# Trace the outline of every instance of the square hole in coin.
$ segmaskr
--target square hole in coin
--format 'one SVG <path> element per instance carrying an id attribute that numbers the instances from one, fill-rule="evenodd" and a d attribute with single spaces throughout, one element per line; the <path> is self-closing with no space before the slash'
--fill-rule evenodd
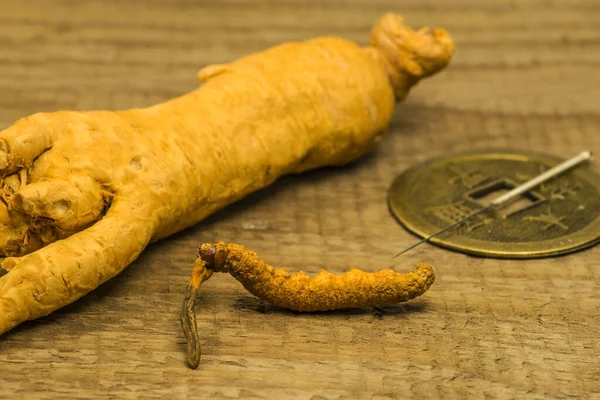
<path id="1" fill-rule="evenodd" d="M 469 199 L 477 203 L 482 207 L 486 206 L 495 199 L 511 190 L 518 185 L 509 179 L 499 179 L 471 190 L 464 195 Z M 545 197 L 534 191 L 527 191 L 503 206 L 499 210 L 499 214 L 504 218 L 534 206 L 545 200 Z"/>

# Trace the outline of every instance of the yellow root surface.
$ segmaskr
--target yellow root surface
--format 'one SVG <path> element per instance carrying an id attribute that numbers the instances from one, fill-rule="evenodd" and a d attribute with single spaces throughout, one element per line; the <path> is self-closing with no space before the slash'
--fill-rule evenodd
<path id="1" fill-rule="evenodd" d="M 450 60 L 454 44 L 444 29 L 411 30 L 397 14 L 384 15 L 373 29 L 370 46 L 363 47 L 342 38 L 328 37 L 283 44 L 226 64 L 207 66 L 198 73 L 203 83 L 198 89 L 164 103 L 145 108 L 120 111 L 103 111 L 38 113 L 20 120 L 0 134 L 0 256 L 6 257 L 0 265 L 9 272 L 0 279 L 0 334 L 25 321 L 44 316 L 74 301 L 120 273 L 151 243 L 193 225 L 225 206 L 273 183 L 279 177 L 321 167 L 349 163 L 369 151 L 381 138 L 391 121 L 395 103 L 403 99 L 414 84 L 444 68 Z"/>

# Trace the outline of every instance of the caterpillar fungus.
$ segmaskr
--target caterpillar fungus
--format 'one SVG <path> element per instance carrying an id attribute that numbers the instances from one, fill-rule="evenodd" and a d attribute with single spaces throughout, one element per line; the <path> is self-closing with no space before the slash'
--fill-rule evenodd
<path id="1" fill-rule="evenodd" d="M 276 269 L 263 261 L 256 252 L 249 250 L 238 244 L 219 242 L 200 244 L 191 278 L 188 283 L 180 317 L 183 331 L 187 341 L 187 359 L 190 366 L 195 369 L 200 363 L 201 351 L 194 309 L 195 301 L 201 284 L 216 272 L 228 273 L 236 279 L 251 293 L 261 299 L 280 307 L 301 312 L 324 311 L 394 304 L 412 299 L 424 293 L 434 283 L 434 272 L 429 264 L 419 264 L 414 271 L 402 274 L 387 269 L 374 273 L 368 273 L 354 268 L 340 277 L 323 270 L 313 278 L 301 271 L 290 275 L 285 268 Z"/>

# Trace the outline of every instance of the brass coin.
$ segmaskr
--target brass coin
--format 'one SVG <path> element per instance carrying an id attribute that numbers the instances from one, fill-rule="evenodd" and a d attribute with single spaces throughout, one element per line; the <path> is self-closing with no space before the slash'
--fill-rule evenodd
<path id="1" fill-rule="evenodd" d="M 467 254 L 497 258 L 534 258 L 561 255 L 587 248 L 600 241 L 600 177 L 583 164 L 552 179 L 523 195 L 520 199 L 495 211 L 485 212 L 432 239 L 431 243 Z M 492 199 L 563 161 L 553 156 L 526 152 L 500 151 L 463 153 L 437 158 L 412 167 L 397 177 L 390 188 L 388 198 L 391 212 L 406 229 L 423 238 L 430 235 L 488 204 Z"/>

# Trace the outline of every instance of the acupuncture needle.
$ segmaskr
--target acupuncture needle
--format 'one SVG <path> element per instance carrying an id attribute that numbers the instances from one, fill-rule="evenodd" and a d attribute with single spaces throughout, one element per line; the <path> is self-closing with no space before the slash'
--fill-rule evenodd
<path id="1" fill-rule="evenodd" d="M 403 250 L 391 258 L 395 258 L 403 254 L 425 242 L 429 241 L 433 238 L 459 225 L 471 218 L 491 209 L 498 209 L 512 200 L 552 178 L 557 176 L 573 167 L 591 159 L 592 155 L 591 151 L 583 151 L 577 155 L 559 164 L 524 183 L 516 187 L 504 194 L 499 196 L 483 207 L 477 210 L 423 239 Z"/>

